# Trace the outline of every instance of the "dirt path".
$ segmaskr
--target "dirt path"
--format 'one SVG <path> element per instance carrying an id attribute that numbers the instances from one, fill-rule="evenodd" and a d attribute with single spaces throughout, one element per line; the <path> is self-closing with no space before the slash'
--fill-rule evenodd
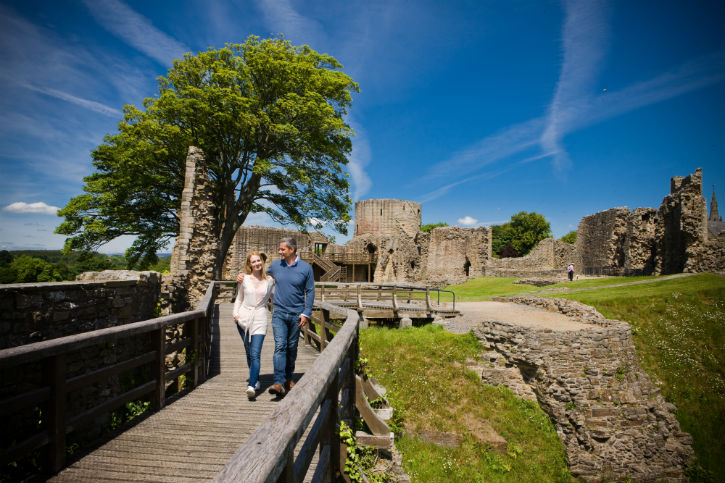
<path id="1" fill-rule="evenodd" d="M 461 312 L 461 316 L 446 321 L 443 326 L 448 330 L 455 333 L 465 333 L 484 320 L 492 320 L 530 327 L 548 329 L 555 331 L 578 330 L 594 327 L 590 324 L 582 323 L 556 312 L 551 312 L 535 307 L 505 302 L 485 301 L 456 303 L 456 309 Z"/>
<path id="2" fill-rule="evenodd" d="M 491 301 L 475 301 L 471 302 L 456 302 L 456 309 L 461 312 L 461 316 L 445 321 L 444 328 L 455 333 L 466 333 L 479 324 L 482 320 L 494 320 L 529 327 L 548 329 L 555 331 L 577 330 L 594 327 L 590 324 L 582 323 L 556 312 L 551 312 L 535 307 L 517 304 Z M 521 293 L 516 295 L 534 295 L 558 293 L 571 293 L 606 288 L 653 283 L 670 279 L 692 276 L 697 274 L 684 273 L 660 277 L 655 279 L 616 283 L 609 285 L 571 289 L 560 287 Z"/>

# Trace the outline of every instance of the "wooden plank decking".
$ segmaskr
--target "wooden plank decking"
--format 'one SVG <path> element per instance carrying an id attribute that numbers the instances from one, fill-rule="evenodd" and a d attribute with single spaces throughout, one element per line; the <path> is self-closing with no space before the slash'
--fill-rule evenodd
<path id="1" fill-rule="evenodd" d="M 64 469 L 48 481 L 55 482 L 83 481 L 104 482 L 153 482 L 209 481 L 213 479 L 240 446 L 269 415 L 277 403 L 276 399 L 265 390 L 272 384 L 273 367 L 272 360 L 274 341 L 270 327 L 262 349 L 260 379 L 263 391 L 255 401 L 249 401 L 245 394 L 248 371 L 243 345 L 231 316 L 232 304 L 217 305 L 212 328 L 213 362 L 210 379 L 195 389 Z M 300 340 L 295 379 L 299 378 L 312 365 L 318 353 Z M 316 465 L 313 461 L 308 475 L 312 474 Z M 293 391 L 286 397 L 295 397 Z"/>

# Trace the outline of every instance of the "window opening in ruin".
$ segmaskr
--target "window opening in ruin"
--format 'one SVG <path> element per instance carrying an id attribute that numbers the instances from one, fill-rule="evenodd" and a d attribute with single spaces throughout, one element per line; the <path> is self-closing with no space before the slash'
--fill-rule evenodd
<path id="1" fill-rule="evenodd" d="M 320 243 L 315 243 L 314 246 L 314 251 L 317 256 L 321 255 L 325 252 L 326 244 Z"/>
<path id="2" fill-rule="evenodd" d="M 410 262 L 411 268 L 411 269 L 415 269 L 415 262 L 413 261 Z"/>
<path id="3" fill-rule="evenodd" d="M 417 247 L 418 255 L 421 255 L 421 247 L 419 246 Z"/>
<path id="4" fill-rule="evenodd" d="M 470 269 L 471 264 L 467 256 L 465 262 L 463 269 L 464 267 L 464 269 L 465 274 L 468 278 Z"/>
<path id="5" fill-rule="evenodd" d="M 377 249 L 377 248 L 374 244 L 370 243 L 368 243 L 366 247 L 366 250 L 371 254 L 375 253 Z"/>
<path id="6" fill-rule="evenodd" d="M 380 209 L 380 215 L 381 217 L 383 213 L 381 212 L 384 210 Z"/>
<path id="7" fill-rule="evenodd" d="M 393 249 L 389 249 L 388 253 L 391 254 L 393 254 L 394 250 Z"/>

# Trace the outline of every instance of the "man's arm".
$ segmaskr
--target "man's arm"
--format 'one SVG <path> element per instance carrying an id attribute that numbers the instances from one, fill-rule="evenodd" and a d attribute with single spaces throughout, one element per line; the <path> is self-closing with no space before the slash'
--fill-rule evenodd
<path id="1" fill-rule="evenodd" d="M 315 290 L 314 283 L 314 277 L 311 265 L 307 271 L 305 283 L 305 306 L 302 315 L 306 316 L 309 320 L 311 318 L 311 314 L 314 301 Z"/>

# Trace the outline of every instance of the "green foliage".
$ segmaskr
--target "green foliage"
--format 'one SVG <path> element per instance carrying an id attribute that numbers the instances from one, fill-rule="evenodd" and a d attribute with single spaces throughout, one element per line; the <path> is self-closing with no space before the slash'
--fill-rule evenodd
<path id="1" fill-rule="evenodd" d="M 129 267 L 145 268 L 156 263 L 156 255 L 179 231 L 177 212 L 183 187 L 187 146 L 199 146 L 205 154 L 204 166 L 213 182 L 213 200 L 221 249 L 215 269 L 217 275 L 234 234 L 250 213 L 266 213 L 274 220 L 303 227 L 310 219 L 331 220 L 338 231 L 346 233 L 350 204 L 348 175 L 342 170 L 351 151 L 352 131 L 343 119 L 359 85 L 339 70 L 342 66 L 333 57 L 316 52 L 307 46 L 295 46 L 283 39 L 264 39 L 252 36 L 244 43 L 184 56 L 183 60 L 176 60 L 166 77 L 160 77 L 158 95 L 144 100 L 144 110 L 126 105 L 118 134 L 106 135 L 105 142 L 92 152 L 95 173 L 85 179 L 84 194 L 74 198 L 58 213 L 66 219 L 55 231 L 69 236 L 65 249 L 94 248 L 121 235 L 138 236 L 127 253 Z"/>
<path id="2" fill-rule="evenodd" d="M 571 244 L 575 244 L 576 243 L 577 235 L 577 231 L 571 231 L 565 235 L 560 238 L 561 241 L 567 243 Z"/>
<path id="3" fill-rule="evenodd" d="M 369 482 L 374 483 L 385 483 L 390 479 L 387 474 L 374 471 L 375 464 L 377 459 L 377 452 L 375 448 L 358 446 L 352 429 L 343 421 L 341 420 L 339 430 L 340 441 L 347 447 L 347 456 L 343 470 L 348 476 L 350 481 L 358 483 L 363 482 L 363 473 Z"/>
<path id="4" fill-rule="evenodd" d="M 395 410 L 391 429 L 405 427 L 405 433 L 396 430 L 396 444 L 403 454 L 403 466 L 414 481 L 478 482 L 489 481 L 570 481 L 564 449 L 548 417 L 535 403 L 525 402 L 505 388 L 482 385 L 478 375 L 466 369 L 465 364 L 468 359 L 476 359 L 483 349 L 473 334 L 458 335 L 450 333 L 437 326 L 428 326 L 401 331 L 396 329 L 372 328 L 360 330 L 361 353 L 367 358 L 379 381 L 387 390 L 386 397 Z M 489 421 L 493 428 L 510 443 L 506 453 L 499 453 L 477 442 L 472 434 L 483 420 Z M 457 432 L 465 437 L 460 448 L 443 448 L 412 436 L 419 429 Z"/>
<path id="5" fill-rule="evenodd" d="M 429 232 L 435 228 L 449 226 L 447 223 L 443 222 L 437 222 L 439 223 L 421 225 L 420 230 L 422 232 Z"/>
<path id="6" fill-rule="evenodd" d="M 528 213 L 523 211 L 511 216 L 511 221 L 502 225 L 496 225 L 492 226 L 492 252 L 500 257 L 513 256 L 523 256 L 527 254 L 541 241 L 551 236 L 551 232 L 550 225 L 543 216 L 534 212 Z"/>
<path id="7" fill-rule="evenodd" d="M 19 283 L 52 282 L 70 280 L 74 280 L 76 275 L 88 271 L 100 271 L 108 269 L 120 269 L 124 267 L 123 258 L 105 255 L 94 252 L 75 252 L 64 254 L 60 251 L 44 250 L 26 250 L 20 251 L 7 252 L 3 259 L 11 261 L 5 266 L 0 267 L 0 283 Z"/>
<path id="8" fill-rule="evenodd" d="M 630 322 L 639 360 L 643 368 L 660 388 L 665 398 L 677 406 L 677 416 L 682 429 L 693 436 L 695 452 L 699 461 L 688 473 L 693 481 L 725 481 L 725 279 L 708 273 L 700 275 L 657 281 L 647 284 L 604 288 L 575 293 L 554 295 L 592 305 L 606 317 Z M 615 377 L 625 377 L 628 368 L 622 367 L 617 369 Z"/>

